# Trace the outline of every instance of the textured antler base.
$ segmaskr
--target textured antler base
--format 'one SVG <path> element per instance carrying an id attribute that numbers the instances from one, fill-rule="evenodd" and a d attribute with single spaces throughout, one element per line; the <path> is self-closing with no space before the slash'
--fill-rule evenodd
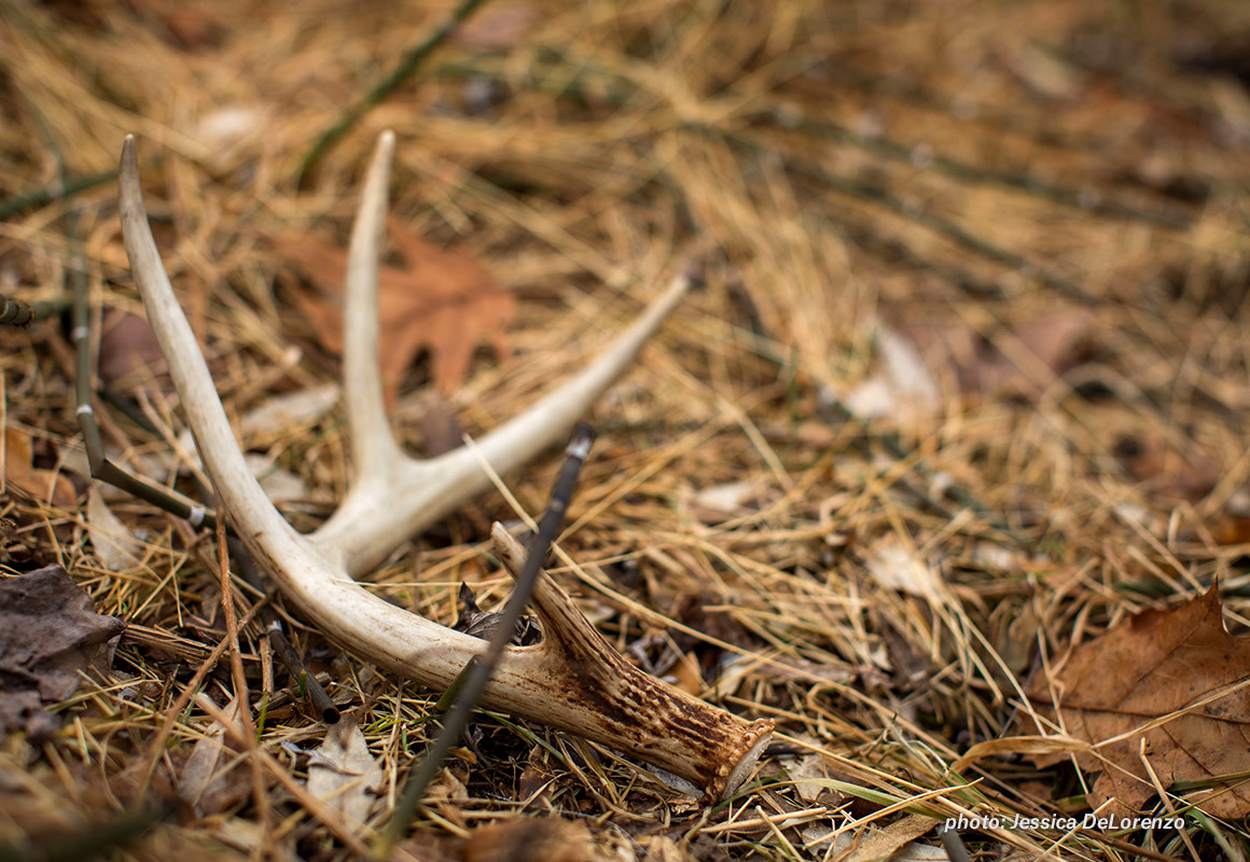
<path id="1" fill-rule="evenodd" d="M 568 595 L 544 572 L 537 581 L 532 602 L 543 626 L 543 642 L 528 648 L 541 657 L 551 710 L 535 717 L 544 722 L 599 741 L 661 767 L 699 786 L 714 801 L 733 791 L 745 779 L 770 738 L 775 725 L 771 720 L 748 721 L 704 702 L 644 672 L 627 662 L 602 636 L 576 608 Z M 491 531 L 495 552 L 515 577 L 525 562 L 526 549 L 498 522 Z M 485 698 L 492 700 L 493 688 L 488 686 Z M 575 716 L 576 726 L 568 724 Z"/>

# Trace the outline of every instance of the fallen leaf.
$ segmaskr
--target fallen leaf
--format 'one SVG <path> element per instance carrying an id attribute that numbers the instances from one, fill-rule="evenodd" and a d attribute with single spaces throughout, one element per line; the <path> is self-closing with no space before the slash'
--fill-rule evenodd
<path id="1" fill-rule="evenodd" d="M 935 818 L 913 813 L 882 828 L 870 828 L 867 835 L 859 841 L 852 852 L 846 857 L 846 862 L 875 862 L 889 859 L 935 827 L 939 820 Z"/>
<path id="2" fill-rule="evenodd" d="M 589 832 L 583 824 L 555 818 L 518 817 L 474 829 L 465 840 L 462 852 L 463 862 L 592 862 L 594 856 Z"/>
<path id="3" fill-rule="evenodd" d="M 265 119 L 265 111 L 259 107 L 243 105 L 227 105 L 215 109 L 203 115 L 195 125 L 191 133 L 194 138 L 216 151 L 224 149 L 261 130 Z"/>
<path id="4" fill-rule="evenodd" d="M 481 610 L 476 600 L 476 595 L 471 587 L 462 581 L 458 594 L 459 611 L 457 620 L 452 629 L 483 639 L 489 639 L 502 617 L 502 612 L 489 612 Z M 523 615 L 517 624 L 516 632 L 509 643 L 519 646 L 527 646 L 538 642 L 541 638 L 541 633 L 534 618 L 528 615 Z"/>
<path id="5" fill-rule="evenodd" d="M 462 251 L 439 249 L 391 219 L 390 236 L 405 260 L 406 269 L 382 266 L 379 273 L 379 359 L 387 402 L 392 402 L 404 374 L 423 345 L 431 351 L 433 383 L 444 393 L 454 392 L 466 378 L 476 346 L 489 342 L 501 357 L 509 351 L 504 331 L 515 315 L 515 296 L 500 286 L 488 271 Z M 297 304 L 309 320 L 320 343 L 331 352 L 342 353 L 342 299 L 346 269 L 346 252 L 333 245 L 310 235 L 272 237 L 277 251 L 321 290 L 321 296 L 298 290 L 295 294 Z"/>
<path id="6" fill-rule="evenodd" d="M 345 719 L 328 728 L 324 741 L 309 757 L 307 788 L 317 798 L 327 803 L 328 807 L 342 816 L 350 823 L 364 824 L 375 799 L 373 791 L 382 785 L 383 777 L 382 769 L 370 753 L 363 735 L 354 720 Z"/>
<path id="7" fill-rule="evenodd" d="M 141 543 L 113 513 L 97 488 L 93 484 L 88 493 L 87 514 L 87 531 L 98 558 L 110 571 L 120 571 L 138 565 Z"/>
<path id="8" fill-rule="evenodd" d="M 340 385 L 331 383 L 273 397 L 246 413 L 239 422 L 238 433 L 245 448 L 276 440 L 289 430 L 304 428 L 318 421 L 337 404 L 340 393 Z M 198 451 L 191 431 L 187 427 L 178 437 L 178 446 L 198 459 Z"/>
<path id="9" fill-rule="evenodd" d="M 869 574 L 881 586 L 929 599 L 935 599 L 940 595 L 941 579 L 935 568 L 919 557 L 916 552 L 893 537 L 888 537 L 871 549 L 866 562 Z"/>
<path id="10" fill-rule="evenodd" d="M 939 394 L 937 382 L 917 350 L 905 337 L 886 326 L 879 324 L 876 334 L 876 343 L 881 366 L 879 371 L 846 394 L 844 401 L 848 409 L 861 419 L 886 418 L 908 421 L 934 413 L 939 404 Z"/>
<path id="11" fill-rule="evenodd" d="M 224 726 L 214 721 L 204 736 L 198 740 L 179 773 L 176 788 L 178 798 L 192 808 L 199 817 L 211 816 L 229 808 L 251 792 L 251 780 L 248 770 L 239 768 L 240 762 L 236 761 L 225 769 L 218 769 L 224 748 Z M 239 715 L 237 701 L 232 700 L 223 711 L 235 721 Z"/>
<path id="12" fill-rule="evenodd" d="M 1144 612 L 1103 635 L 1076 647 L 1050 680 L 1039 670 L 1025 688 L 1039 714 L 1062 725 L 1070 737 L 1096 744 L 1115 739 L 1091 751 L 1073 754 L 1080 768 L 1099 774 L 1087 798 L 1092 808 L 1114 799 L 1110 813 L 1131 817 L 1155 792 L 1138 750 L 1143 739 L 1147 758 L 1163 785 L 1250 770 L 1250 691 L 1241 685 L 1228 695 L 1217 695 L 1222 688 L 1244 681 L 1250 674 L 1250 640 L 1232 636 L 1224 629 L 1218 587 L 1176 609 Z M 1212 817 L 1239 818 L 1250 814 L 1250 788 L 1234 783 L 1186 793 L 1186 797 Z M 1069 755 L 1043 754 L 1032 757 L 1040 767 L 1056 763 Z M 1028 719 L 1021 718 L 1026 733 L 1043 731 Z M 1187 710 L 1154 726 L 1142 728 L 1179 710 Z M 1058 716 L 1052 702 L 1052 690 L 1058 696 Z"/>
<path id="13" fill-rule="evenodd" d="M 962 393 L 986 397 L 1001 394 L 1038 395 L 1046 381 L 1042 375 L 1059 376 L 1084 360 L 1093 327 L 1093 317 L 1084 310 L 1063 310 L 1026 319 L 991 339 L 962 324 L 938 323 L 915 323 L 898 326 L 898 333 L 923 359 L 929 370 L 950 367 Z"/>
<path id="14" fill-rule="evenodd" d="M 797 757 L 794 762 L 786 765 L 786 771 L 793 784 L 796 794 L 805 802 L 814 802 L 824 793 L 828 792 L 836 796 L 836 792 L 832 791 L 828 779 L 833 777 L 824 758 L 815 752 L 808 752 Z"/>
<path id="15" fill-rule="evenodd" d="M 514 2 L 495 3 L 481 10 L 460 25 L 454 35 L 454 41 L 465 47 L 480 50 L 494 50 L 511 47 L 527 35 L 537 18 L 537 11 L 531 3 L 524 0 L 514 0 Z"/>
<path id="16" fill-rule="evenodd" d="M 769 495 L 767 483 L 752 479 L 711 486 L 695 491 L 686 489 L 683 495 L 682 503 L 696 519 L 704 523 L 713 524 L 757 510 Z"/>
<path id="17" fill-rule="evenodd" d="M 262 489 L 271 502 L 278 503 L 306 499 L 309 495 L 308 489 L 302 478 L 296 474 L 278 465 L 268 456 L 251 453 L 246 453 L 243 458 L 249 469 L 257 479 Z"/>
<path id="18" fill-rule="evenodd" d="M 665 836 L 654 836 L 643 843 L 646 854 L 643 862 L 683 862 L 687 857 L 673 840 Z"/>
<path id="19" fill-rule="evenodd" d="M 114 309 L 105 314 L 101 326 L 97 372 L 103 384 L 113 384 L 131 375 L 147 370 L 153 373 L 163 373 L 166 367 L 164 358 L 153 330 L 145 319 L 136 315 Z"/>
<path id="20" fill-rule="evenodd" d="M 5 485 L 11 485 L 26 495 L 38 501 L 64 508 L 73 506 L 77 497 L 72 483 L 67 477 L 57 472 L 33 467 L 33 450 L 31 437 L 16 428 L 5 427 L 5 443 L 2 453 L 3 459 L 0 463 L 0 473 L 4 478 Z"/>
<path id="21" fill-rule="evenodd" d="M 701 695 L 704 688 L 704 682 L 698 660 L 693 652 L 686 652 L 677 662 L 671 672 L 675 680 L 676 687 L 697 697 Z"/>
<path id="22" fill-rule="evenodd" d="M 73 694 L 80 682 L 80 670 L 106 662 L 110 652 L 108 642 L 119 635 L 124 627 L 122 620 L 94 613 L 90 597 L 58 566 L 53 565 L 16 578 L 0 581 L 0 731 L 24 730 L 35 739 L 48 736 L 59 724 L 59 719 L 44 711 L 41 705 L 61 701 Z"/>
<path id="23" fill-rule="evenodd" d="M 425 408 L 422 413 L 420 423 L 424 445 L 424 453 L 426 457 L 436 457 L 459 448 L 462 444 L 463 432 L 455 412 L 449 401 L 438 392 L 434 392 L 431 397 L 425 399 Z"/>

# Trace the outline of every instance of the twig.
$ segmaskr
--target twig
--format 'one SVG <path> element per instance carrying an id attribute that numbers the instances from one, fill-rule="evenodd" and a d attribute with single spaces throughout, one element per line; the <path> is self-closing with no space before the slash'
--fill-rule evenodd
<path id="1" fill-rule="evenodd" d="M 37 317 L 36 310 L 29 304 L 13 298 L 0 298 L 0 324 L 10 326 L 22 328 L 28 327 Z"/>
<path id="2" fill-rule="evenodd" d="M 229 556 L 225 524 L 219 519 L 215 527 L 218 558 L 220 596 L 227 631 L 226 639 L 229 643 L 231 671 L 239 721 L 248 740 L 249 764 L 252 774 L 253 799 L 258 814 L 262 846 L 267 846 L 271 840 L 272 826 L 262 767 L 255 755 L 258 746 L 255 725 L 252 719 L 246 677 L 244 672 L 238 636 L 239 626 L 235 611 L 233 588 L 230 579 Z"/>
<path id="3" fill-rule="evenodd" d="M 116 178 L 116 170 L 110 170 L 97 173 L 81 175 L 63 180 L 59 179 L 44 187 L 0 202 L 0 219 L 7 219 L 26 210 L 38 208 L 55 201 L 67 199 L 86 191 L 103 185 Z"/>
<path id="4" fill-rule="evenodd" d="M 276 654 L 288 672 L 297 700 L 302 688 L 325 724 L 336 724 L 340 719 L 340 712 L 314 674 L 310 673 L 300 656 L 285 635 L 280 618 L 267 607 L 261 615 L 267 637 Z M 268 592 L 251 556 L 238 538 L 230 536 L 227 541 L 238 572 L 243 579 L 262 593 Z"/>
<path id="5" fill-rule="evenodd" d="M 459 687 L 459 692 L 436 740 L 410 778 L 391 818 L 383 831 L 376 849 L 376 857 L 385 860 L 409 824 L 426 789 L 439 770 L 451 747 L 457 743 L 504 650 L 514 636 L 517 625 L 530 599 L 543 562 L 564 521 L 568 505 L 594 438 L 594 431 L 582 422 L 576 427 L 566 450 L 566 457 L 552 490 L 549 502 L 529 546 L 523 570 L 517 578 L 513 591 L 490 638 L 486 652 L 477 660 L 470 661 L 450 688 Z"/>
<path id="6" fill-rule="evenodd" d="M 358 102 L 346 110 L 335 123 L 323 132 L 304 157 L 295 176 L 296 188 L 302 188 L 306 179 L 330 149 L 370 110 L 385 99 L 412 76 L 426 59 L 454 32 L 460 24 L 486 0 L 463 0 L 449 17 L 422 42 L 408 51 L 395 69 L 374 87 Z"/>

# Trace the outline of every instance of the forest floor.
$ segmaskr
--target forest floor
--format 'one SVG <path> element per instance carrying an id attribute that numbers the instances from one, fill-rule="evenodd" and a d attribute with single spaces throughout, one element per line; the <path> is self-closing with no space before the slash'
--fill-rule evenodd
<path id="1" fill-rule="evenodd" d="M 224 710 L 234 694 L 213 534 L 90 479 L 76 415 L 73 332 L 67 288 L 81 274 L 89 296 L 96 413 L 109 457 L 128 470 L 202 498 L 195 459 L 123 250 L 114 172 L 124 135 L 134 133 L 157 244 L 251 460 L 278 507 L 302 531 L 327 518 L 350 478 L 333 294 L 369 154 L 383 129 L 397 134 L 381 350 L 395 430 L 413 453 L 440 452 L 486 432 L 584 365 L 697 252 L 705 288 L 687 297 L 589 418 L 599 434 L 558 543 L 574 562 L 549 571 L 627 660 L 728 711 L 778 722 L 774 740 L 743 787 L 714 806 L 608 747 L 483 710 L 428 793 L 399 851 L 415 859 L 1019 859 L 1250 859 L 1250 648 L 1250 469 L 1250 5 L 974 0 L 488 2 L 297 180 L 312 142 L 451 15 L 452 3 L 6 2 L 0 17 L 0 286 L 41 315 L 27 328 L 0 327 L 0 588 L 54 564 L 124 629 L 108 654 L 61 667 L 55 685 L 22 661 L 63 627 L 95 625 L 90 614 L 32 621 L 0 599 L 0 835 L 18 858 L 52 858 L 56 838 L 105 847 L 108 825 L 156 800 L 162 813 L 120 858 L 354 859 L 355 854 L 274 774 L 255 772 L 208 712 L 181 697 L 203 667 L 202 692 Z M 369 844 L 434 731 L 438 695 L 346 654 L 275 596 L 237 581 L 241 616 L 268 602 L 344 717 L 331 732 L 295 689 L 256 619 L 242 628 L 240 649 L 259 748 Z M 521 517 L 502 493 L 488 492 L 418 536 L 366 577 L 370 591 L 449 626 L 466 617 L 462 583 L 487 610 L 507 598 L 511 582 L 490 552 L 490 523 Z M 540 513 L 560 460 L 555 451 L 503 479 L 525 513 Z M 1182 819 L 1073 828 L 1087 814 Z M 447 285 L 489 296 L 459 305 Z M 945 819 L 981 817 L 941 835 Z"/>

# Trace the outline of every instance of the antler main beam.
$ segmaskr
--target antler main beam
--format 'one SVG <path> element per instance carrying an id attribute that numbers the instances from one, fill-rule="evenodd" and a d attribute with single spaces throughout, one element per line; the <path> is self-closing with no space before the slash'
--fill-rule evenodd
<path id="1" fill-rule="evenodd" d="M 369 168 L 349 252 L 345 314 L 344 387 L 356 474 L 346 500 L 323 526 L 308 536 L 297 533 L 267 498 L 245 462 L 192 331 L 176 299 L 150 231 L 141 193 L 133 137 L 123 145 L 120 175 L 121 218 L 126 251 L 146 309 L 209 476 L 240 539 L 289 600 L 324 633 L 360 657 L 429 686 L 444 688 L 487 643 L 403 610 L 364 590 L 353 578 L 373 568 L 403 542 L 489 486 L 480 458 L 501 474 L 518 468 L 564 436 L 593 401 L 622 373 L 686 291 L 689 279 L 680 276 L 607 350 L 581 372 L 515 418 L 481 438 L 477 454 L 462 448 L 435 459 L 417 460 L 405 454 L 392 435 L 385 412 L 377 356 L 377 281 L 393 135 L 383 134 Z M 555 584 L 547 579 L 534 598 L 543 626 L 543 641 L 530 647 L 508 647 L 483 698 L 485 704 L 610 745 L 694 782 L 715 799 L 733 790 L 745 777 L 772 733 L 772 721 L 749 722 L 696 699 L 636 669 L 614 651 Z M 522 553 L 512 538 L 497 530 L 495 540 L 504 562 L 515 567 Z"/>

